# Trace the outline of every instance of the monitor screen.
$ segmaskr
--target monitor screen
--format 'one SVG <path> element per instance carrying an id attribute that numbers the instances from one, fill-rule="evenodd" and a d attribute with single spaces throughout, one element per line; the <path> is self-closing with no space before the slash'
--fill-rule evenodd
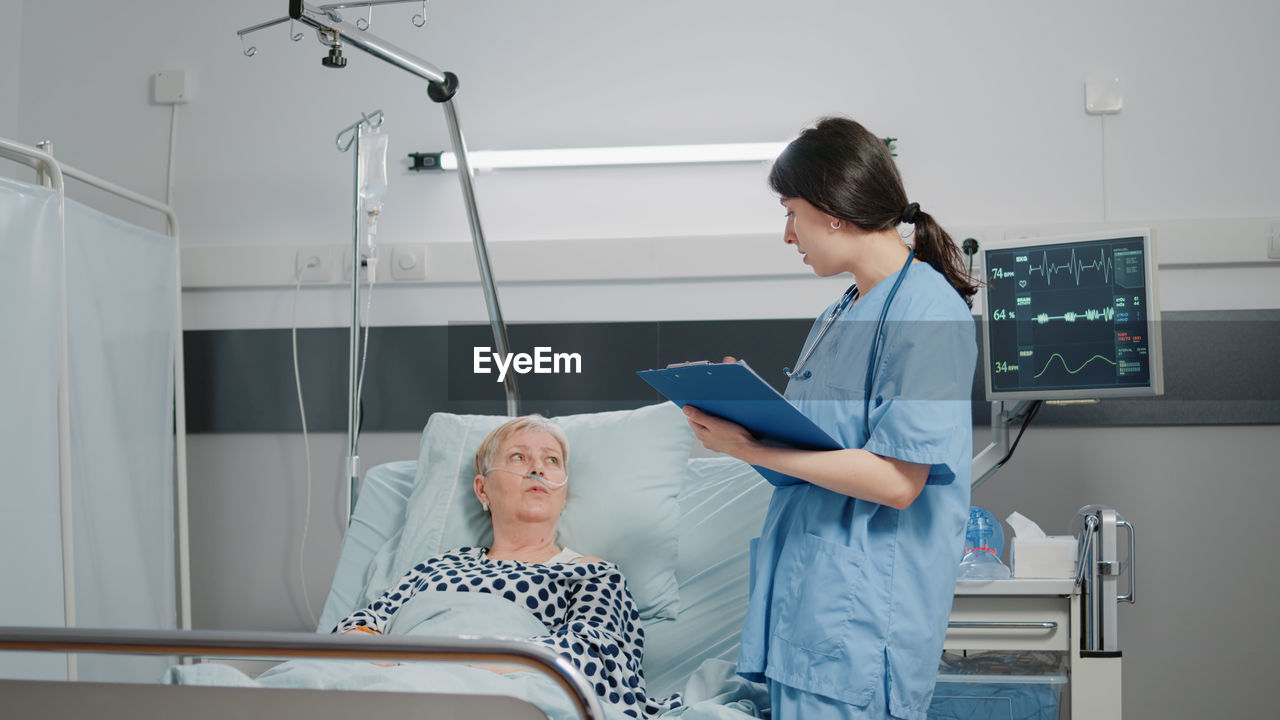
<path id="1" fill-rule="evenodd" d="M 1009 241 L 983 251 L 986 271 L 984 341 L 987 400 L 1086 399 L 1121 396 L 1153 396 L 1163 393 L 1155 251 L 1150 229 L 1142 229 Z"/>

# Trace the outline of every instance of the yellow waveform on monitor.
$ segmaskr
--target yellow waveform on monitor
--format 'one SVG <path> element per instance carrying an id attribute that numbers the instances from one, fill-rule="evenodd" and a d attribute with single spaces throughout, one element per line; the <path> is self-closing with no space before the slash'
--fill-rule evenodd
<path id="1" fill-rule="evenodd" d="M 1070 369 L 1066 362 L 1065 358 L 1059 353 L 1054 353 L 1049 359 L 1042 370 L 1033 377 L 1037 379 L 1047 371 L 1055 359 L 1062 363 L 1064 369 L 1069 374 L 1074 375 L 1078 373 L 1095 360 L 1101 360 L 1113 366 L 1117 366 L 1116 362 L 1104 356 L 1095 354 L 1074 370 Z"/>

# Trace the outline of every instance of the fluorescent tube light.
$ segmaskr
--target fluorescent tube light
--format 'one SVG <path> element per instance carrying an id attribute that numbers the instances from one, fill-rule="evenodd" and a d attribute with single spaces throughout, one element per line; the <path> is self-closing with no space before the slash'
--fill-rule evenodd
<path id="1" fill-rule="evenodd" d="M 785 142 L 752 143 L 583 148 L 468 152 L 468 160 L 473 170 L 508 168 L 529 168 L 679 164 L 730 163 L 739 162 L 764 162 L 774 160 L 786 146 Z M 440 168 L 444 170 L 457 170 L 457 159 L 454 152 L 443 152 L 440 157 Z"/>

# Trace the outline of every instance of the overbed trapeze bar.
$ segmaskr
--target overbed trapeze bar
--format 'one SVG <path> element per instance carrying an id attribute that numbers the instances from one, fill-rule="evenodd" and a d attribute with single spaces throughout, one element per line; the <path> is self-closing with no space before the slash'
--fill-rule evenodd
<path id="1" fill-rule="evenodd" d="M 198 631 L 162 631 L 0 627 L 0 650 L 161 655 L 230 655 L 259 658 L 298 657 L 332 659 L 516 663 L 550 675 L 572 700 L 577 711 L 584 720 L 600 720 L 603 716 L 594 691 L 570 661 L 549 648 L 518 641 L 474 638 L 422 638 L 371 636 L 346 637 L 297 633 L 241 633 Z"/>

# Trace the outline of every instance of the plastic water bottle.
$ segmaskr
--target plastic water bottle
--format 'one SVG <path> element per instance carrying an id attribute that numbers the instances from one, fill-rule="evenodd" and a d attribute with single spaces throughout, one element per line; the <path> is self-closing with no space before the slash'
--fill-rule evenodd
<path id="1" fill-rule="evenodd" d="M 1003 529 L 998 519 L 989 511 L 972 505 L 966 530 L 965 547 L 965 554 L 960 565 L 959 579 L 982 580 L 1010 578 L 1010 570 L 999 558 L 1004 546 L 1004 536 Z"/>

